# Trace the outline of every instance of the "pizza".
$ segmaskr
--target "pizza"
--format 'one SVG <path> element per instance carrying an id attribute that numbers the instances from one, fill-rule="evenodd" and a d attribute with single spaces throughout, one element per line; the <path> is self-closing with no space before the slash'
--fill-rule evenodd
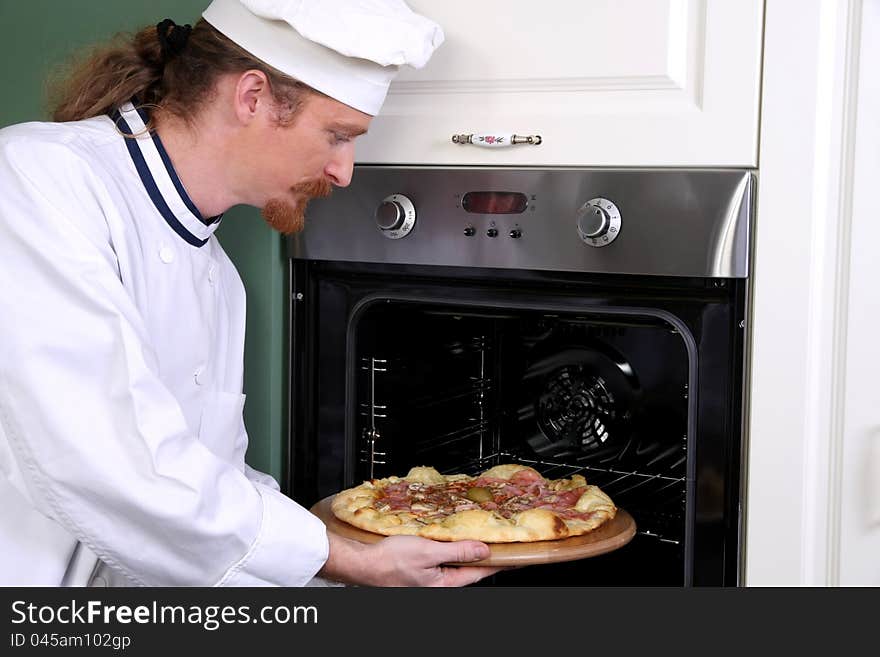
<path id="1" fill-rule="evenodd" d="M 331 509 L 335 517 L 360 529 L 384 535 L 415 535 L 442 541 L 472 539 L 490 543 L 528 542 L 561 539 L 591 532 L 615 516 L 617 509 L 611 499 L 595 485 L 588 485 L 583 475 L 576 474 L 566 479 L 547 480 L 534 468 L 516 464 L 497 465 L 476 476 L 461 474 L 443 475 L 431 466 L 413 467 L 406 476 L 374 479 L 338 493 L 331 502 Z"/>

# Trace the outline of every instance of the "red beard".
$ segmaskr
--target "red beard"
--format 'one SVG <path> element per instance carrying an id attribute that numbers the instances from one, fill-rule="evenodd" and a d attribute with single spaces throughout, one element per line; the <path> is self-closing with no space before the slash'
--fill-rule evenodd
<path id="1" fill-rule="evenodd" d="M 283 199 L 269 199 L 262 210 L 262 216 L 271 227 L 284 235 L 288 235 L 300 232 L 304 227 L 304 216 L 309 201 L 313 198 L 321 198 L 329 196 L 332 191 L 332 185 L 327 179 L 323 178 L 319 180 L 301 183 L 291 188 L 292 192 L 301 197 L 295 204 Z"/>

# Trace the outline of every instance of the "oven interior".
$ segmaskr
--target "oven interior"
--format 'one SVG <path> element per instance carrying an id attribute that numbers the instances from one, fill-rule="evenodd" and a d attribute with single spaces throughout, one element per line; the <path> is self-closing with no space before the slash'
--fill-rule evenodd
<path id="1" fill-rule="evenodd" d="M 356 371 L 353 383 L 354 436 L 353 481 L 403 474 L 413 465 L 432 465 L 442 472 L 477 473 L 499 463 L 515 462 L 533 466 L 550 479 L 583 474 L 588 482 L 599 486 L 635 518 L 639 533 L 631 543 L 617 552 L 583 561 L 507 571 L 495 577 L 515 583 L 621 584 L 621 570 L 614 562 L 626 562 L 627 578 L 642 584 L 681 585 L 684 572 L 688 498 L 689 353 L 679 330 L 663 317 L 645 313 L 614 314 L 600 309 L 586 313 L 491 309 L 420 302 L 382 300 L 361 311 L 353 328 Z"/>

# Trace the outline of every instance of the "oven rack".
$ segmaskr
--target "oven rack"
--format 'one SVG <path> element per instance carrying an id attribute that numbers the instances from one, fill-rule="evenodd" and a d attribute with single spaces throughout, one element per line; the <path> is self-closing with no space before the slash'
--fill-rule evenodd
<path id="1" fill-rule="evenodd" d="M 435 437 L 415 442 L 414 447 L 421 452 L 431 452 L 443 448 L 447 448 L 452 445 L 477 438 L 483 439 L 490 426 L 487 421 L 477 421 L 463 428 Z M 365 428 L 363 434 L 366 439 L 367 445 L 359 450 L 361 463 L 371 463 L 383 465 L 387 462 L 375 460 L 376 455 L 386 457 L 388 452 L 375 452 L 375 448 L 381 441 L 383 436 L 379 430 Z"/>
<path id="2" fill-rule="evenodd" d="M 484 438 L 491 425 L 489 421 L 485 420 L 478 420 L 466 426 L 444 434 L 414 441 L 414 447 L 420 451 L 434 451 L 440 448 L 471 439 L 480 438 Z"/>
<path id="3" fill-rule="evenodd" d="M 466 474 L 474 475 L 499 463 L 517 463 L 533 467 L 546 477 L 552 479 L 568 478 L 576 474 L 583 474 L 590 484 L 597 485 L 621 506 L 637 516 L 638 534 L 666 543 L 682 545 L 683 515 L 685 503 L 686 477 L 581 465 L 534 459 L 503 451 L 471 461 L 458 470 Z M 643 498 L 651 499 L 652 507 L 630 508 L 629 504 L 635 491 Z M 681 528 L 677 532 L 672 525 L 677 525 Z"/>
<path id="4" fill-rule="evenodd" d="M 370 401 L 360 401 L 359 406 L 361 414 L 369 414 L 374 406 L 386 410 L 392 407 L 396 409 L 404 409 L 409 412 L 429 410 L 450 403 L 474 398 L 478 399 L 490 394 L 493 389 L 492 383 L 487 380 L 474 379 L 466 384 L 450 387 L 440 391 L 434 391 L 410 398 L 398 398 L 380 405 Z M 391 411 L 398 414 L 401 410 Z"/>
<path id="5" fill-rule="evenodd" d="M 367 402 L 360 402 L 358 413 L 364 425 L 364 432 L 369 433 L 369 442 L 382 442 L 386 433 L 394 433 L 387 428 L 395 426 L 420 412 L 439 413 L 443 412 L 442 403 L 465 402 L 470 398 L 483 393 L 479 388 L 475 387 L 464 391 L 460 391 L 441 400 L 423 405 L 413 403 L 405 406 L 398 404 L 379 404 Z M 466 418 L 466 423 L 457 425 L 453 428 L 433 426 L 432 430 L 427 430 L 421 435 L 412 439 L 412 445 L 416 450 L 432 452 L 444 448 L 476 439 L 482 443 L 492 425 L 500 416 L 486 416 L 481 406 L 475 403 L 472 414 Z M 365 454 L 368 450 L 360 450 Z M 424 417 L 434 417 L 432 414 Z"/>
<path id="6" fill-rule="evenodd" d="M 447 368 L 450 363 L 455 363 L 460 367 L 468 369 L 475 365 L 481 372 L 485 369 L 487 355 L 495 351 L 491 341 L 486 335 L 478 335 L 465 339 L 453 340 L 426 353 L 424 343 L 403 347 L 386 354 L 384 349 L 359 356 L 358 360 L 360 369 L 366 371 L 375 371 L 395 375 L 430 370 L 432 364 L 440 364 Z"/>

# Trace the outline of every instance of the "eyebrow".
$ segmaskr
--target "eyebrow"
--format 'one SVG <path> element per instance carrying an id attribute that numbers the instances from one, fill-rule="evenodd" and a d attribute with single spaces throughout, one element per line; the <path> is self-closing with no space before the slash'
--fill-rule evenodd
<path id="1" fill-rule="evenodd" d="M 365 134 L 368 131 L 363 127 L 345 122 L 333 122 L 328 127 L 329 130 L 343 132 L 347 133 L 353 137 Z"/>

